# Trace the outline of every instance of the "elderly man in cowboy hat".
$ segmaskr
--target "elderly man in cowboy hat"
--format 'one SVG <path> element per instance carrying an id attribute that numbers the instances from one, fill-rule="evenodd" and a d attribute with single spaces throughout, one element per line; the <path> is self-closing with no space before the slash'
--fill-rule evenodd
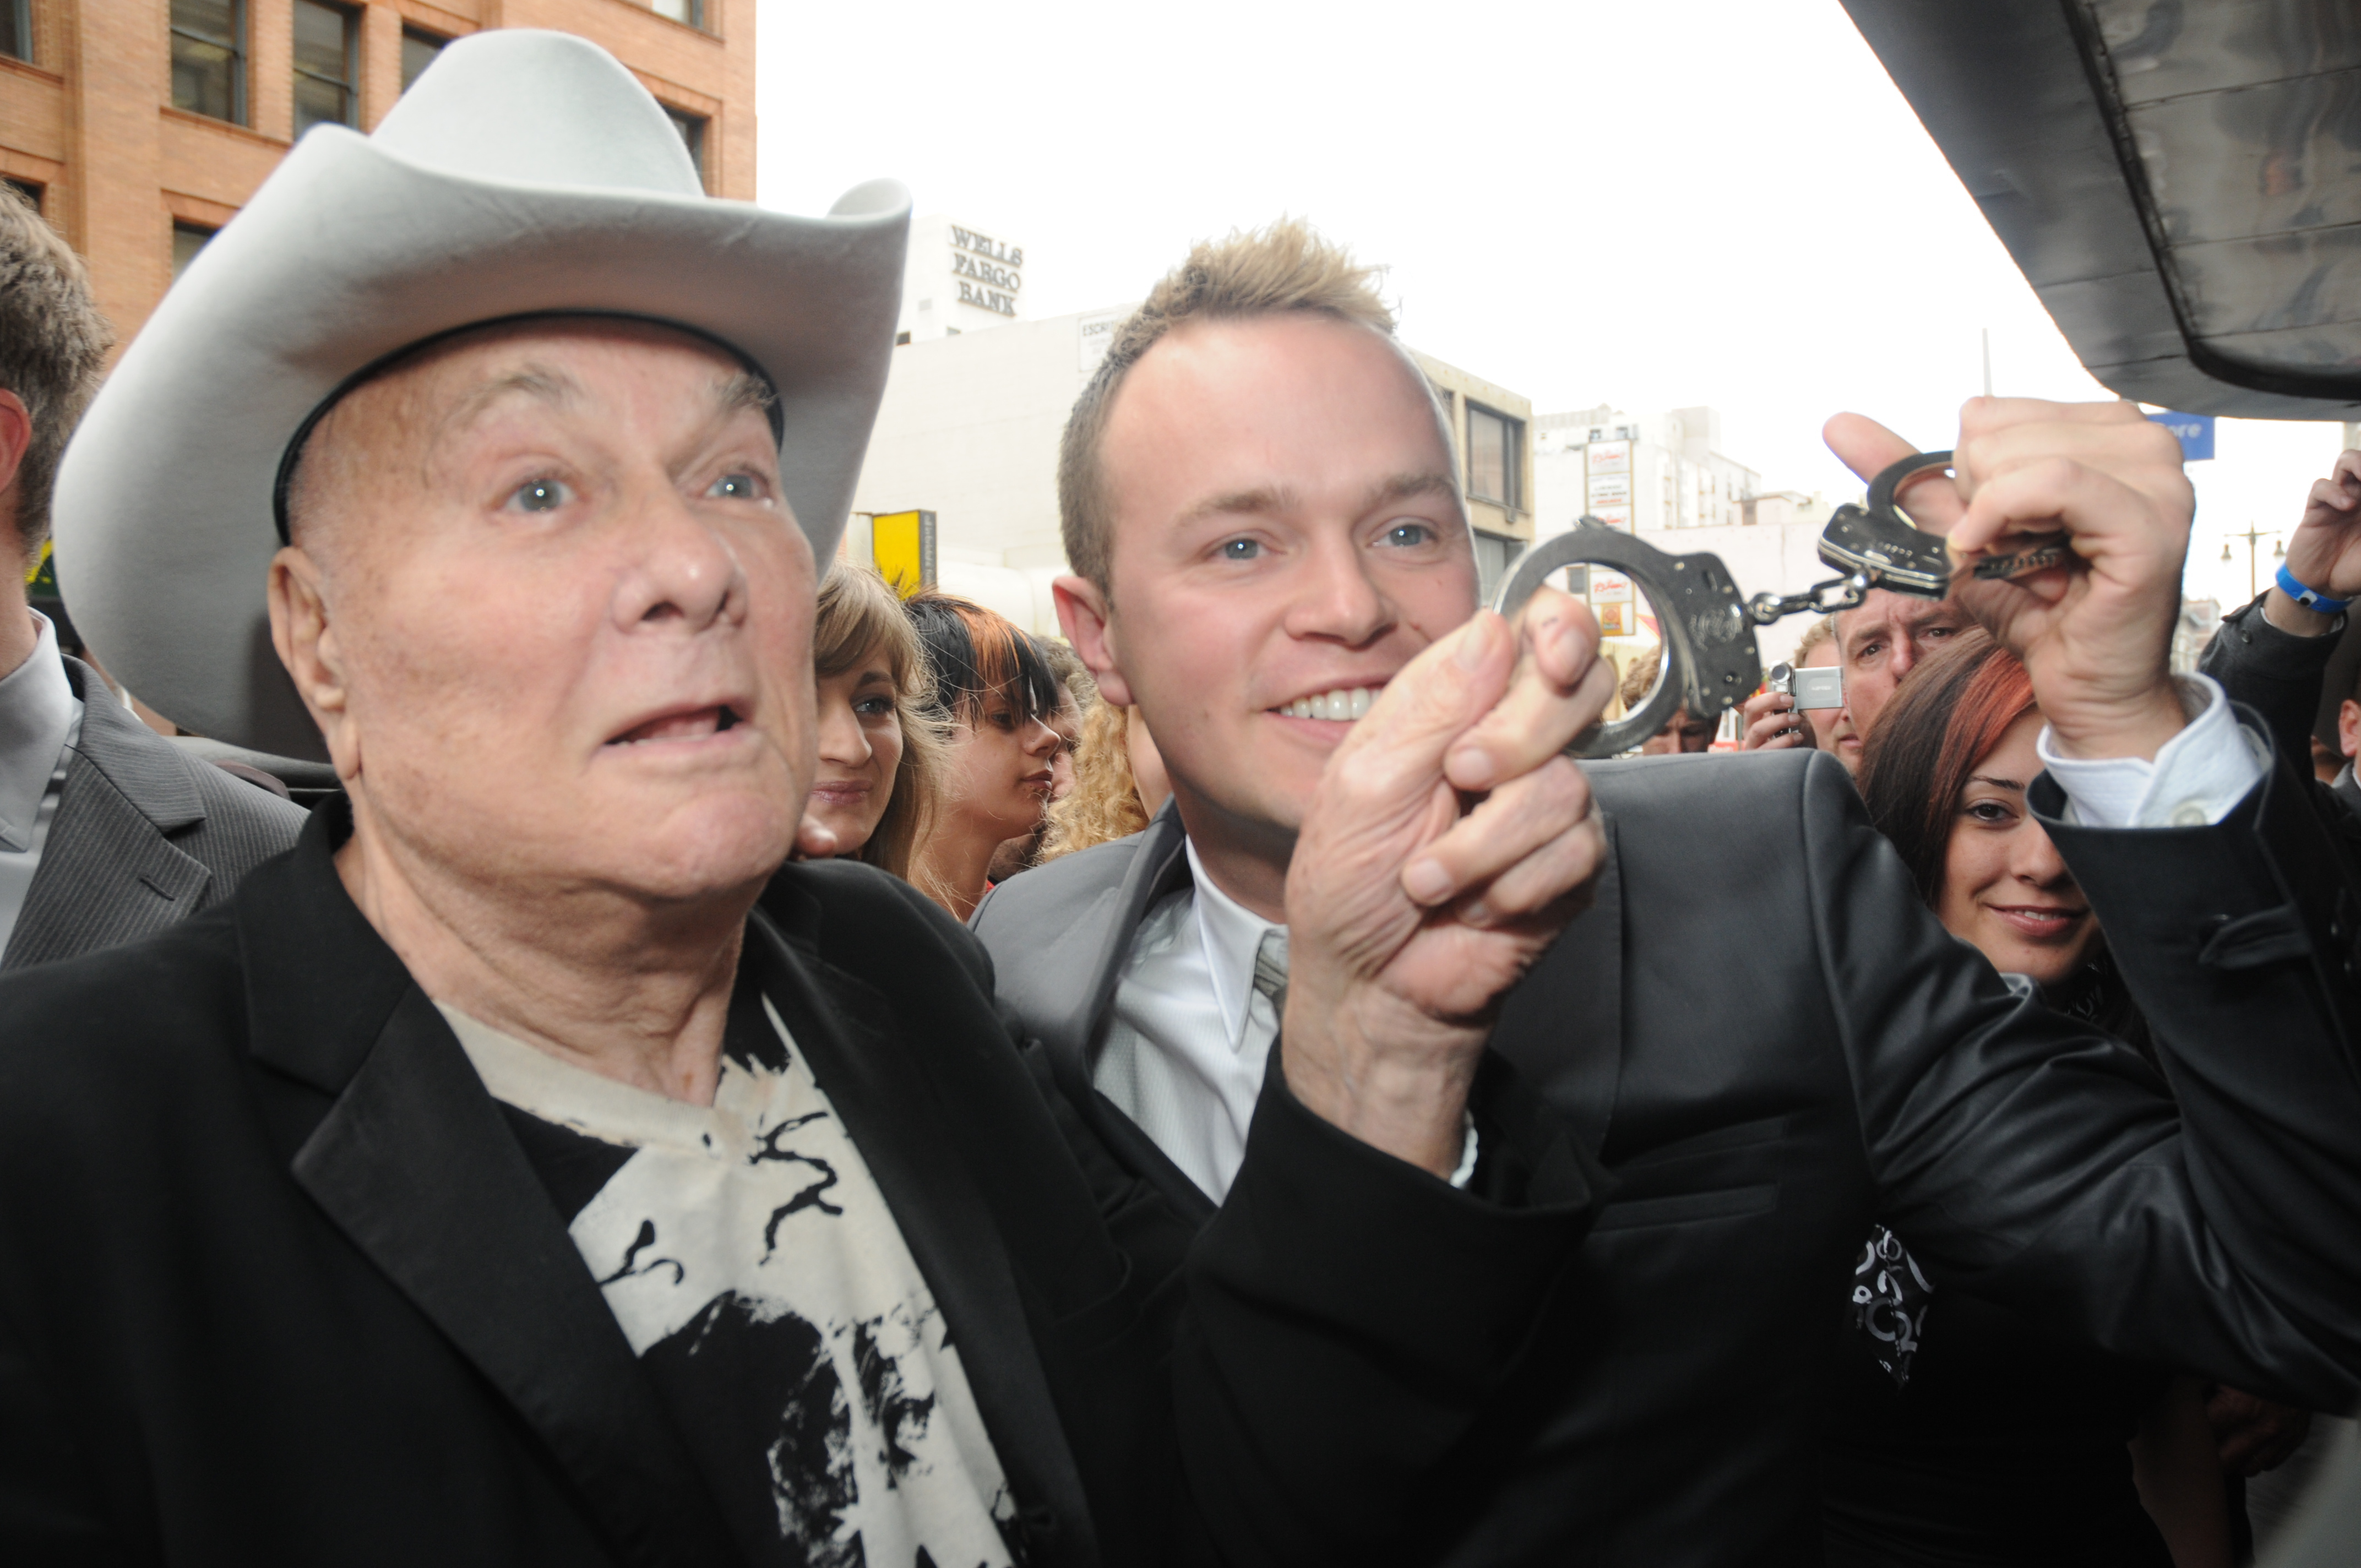
<path id="1" fill-rule="evenodd" d="M 1512 627 L 1481 617 L 1396 679 L 1297 852 L 1286 1042 L 1227 1210 L 1202 1234 L 1105 1146 L 995 1010 L 983 949 L 904 885 L 860 865 L 788 864 L 814 761 L 810 638 L 816 561 L 830 554 L 885 374 L 907 212 L 898 187 L 865 185 L 817 221 L 707 199 L 655 103 L 595 47 L 550 33 L 489 32 L 450 47 L 372 137 L 315 130 L 176 287 L 98 400 L 66 462 L 57 509 L 60 572 L 128 680 L 200 731 L 273 751 L 325 753 L 348 789 L 222 911 L 119 952 L 34 970 L 0 984 L 0 1548 L 9 1562 L 1005 1563 L 1382 1557 L 1450 1502 L 1447 1464 L 1502 1387 L 1593 1211 L 1595 1168 L 1483 1055 L 1491 1000 L 1562 925 L 1601 848 L 1578 774 L 1555 753 L 1604 702 L 1587 619 L 1560 599 Z M 1402 891 L 1410 869 L 1466 894 L 1423 913 Z M 1455 787 L 1480 773 L 1489 797 L 1465 815 Z"/>

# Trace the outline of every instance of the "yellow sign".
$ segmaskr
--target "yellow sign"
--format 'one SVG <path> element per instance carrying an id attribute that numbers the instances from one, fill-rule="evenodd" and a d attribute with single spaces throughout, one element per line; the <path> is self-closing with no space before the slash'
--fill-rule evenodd
<path id="1" fill-rule="evenodd" d="M 872 557 L 878 573 L 906 600 L 936 581 L 936 514 L 928 510 L 911 510 L 873 515 L 872 521 Z"/>
<path id="2" fill-rule="evenodd" d="M 39 555 L 27 573 L 25 580 L 29 596 L 36 598 L 58 598 L 52 560 L 53 541 L 44 540 Z"/>

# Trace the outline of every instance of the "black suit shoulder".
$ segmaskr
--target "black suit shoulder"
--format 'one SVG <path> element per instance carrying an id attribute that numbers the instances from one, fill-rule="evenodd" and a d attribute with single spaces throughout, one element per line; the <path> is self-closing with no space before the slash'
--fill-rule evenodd
<path id="1" fill-rule="evenodd" d="M 129 943 L 0 975 L 0 1117 L 12 1113 L 17 1104 L 7 1087 L 30 1079 L 87 1075 L 107 1070 L 109 1052 L 130 1051 L 148 1060 L 199 1036 L 234 1039 L 243 1028 L 245 983 L 235 914 L 222 907 Z M 119 1083 L 121 1093 L 140 1092 L 136 1076 Z"/>
<path id="2" fill-rule="evenodd" d="M 899 986 L 939 982 L 939 968 L 946 962 L 988 999 L 993 986 L 992 960 L 980 941 L 961 924 L 905 880 L 852 859 L 790 862 L 775 872 L 761 902 L 785 938 L 834 967 L 891 993 Z"/>
<path id="3" fill-rule="evenodd" d="M 1753 825 L 1762 814 L 1784 809 L 1792 815 L 1809 798 L 1825 806 L 1838 806 L 1853 793 L 1849 776 L 1832 756 L 1813 750 L 1791 749 L 1729 754 L 1704 753 L 1612 760 L 1584 764 L 1599 806 L 1624 821 L 1651 827 L 1659 820 L 1690 834 L 1717 820 L 1733 827 Z"/>
<path id="4" fill-rule="evenodd" d="M 126 1141 L 170 1142 L 195 1105 L 231 1092 L 246 1069 L 247 990 L 234 912 L 222 906 L 126 945 L 0 974 L 0 1168 L 13 1174 L 0 1188 L 0 1202 L 44 1191 L 63 1169 L 111 1164 Z"/>

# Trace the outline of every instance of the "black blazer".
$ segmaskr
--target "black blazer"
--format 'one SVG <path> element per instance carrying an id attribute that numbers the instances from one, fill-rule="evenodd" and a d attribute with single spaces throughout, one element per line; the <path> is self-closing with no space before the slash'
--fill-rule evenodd
<path id="1" fill-rule="evenodd" d="M 254 872 L 229 906 L 135 946 L 0 981 L 0 1562 L 722 1564 L 738 1557 L 715 1507 L 522 1150 L 434 1007 L 346 897 L 330 857 L 349 816 L 335 803 L 317 813 L 294 853 Z M 1494 1401 L 1591 1214 L 1593 1167 L 1509 1087 L 1487 1091 L 1502 1159 L 1488 1201 L 1367 1149 L 1274 1093 L 1229 1214 L 1202 1232 L 1099 1146 L 1002 1028 L 981 948 L 905 884 L 853 863 L 786 868 L 749 925 L 743 970 L 776 1004 L 870 1165 L 950 1324 L 1039 1563 L 1313 1560 L 1379 1554 L 1433 1499 L 1428 1481 Z"/>
<path id="2" fill-rule="evenodd" d="M 225 901 L 247 871 L 292 846 L 305 818 L 302 808 L 189 754 L 121 707 L 90 666 L 66 656 L 63 666 L 84 712 L 39 865 L 0 961 L 0 971 L 74 957 L 136 939 Z"/>
<path id="3" fill-rule="evenodd" d="M 2301 778 L 2312 777 L 2311 742 L 2313 722 L 2321 708 L 2325 677 L 2345 635 L 2299 636 L 2272 626 L 2263 612 L 2265 595 L 2227 614 L 2200 657 L 2199 670 L 2219 682 L 2232 701 L 2250 707 L 2260 716 L 2290 768 Z M 2354 851 L 2361 854 L 2361 785 L 2349 761 L 2332 784 L 2322 785 L 2314 779 L 2314 795 L 2343 809 L 2325 813 Z"/>
<path id="4" fill-rule="evenodd" d="M 1522 1382 L 1523 1407 L 1488 1463 L 1469 1464 L 1461 1526 L 1437 1559 L 1460 1563 L 1755 1564 L 1817 1561 L 1818 1516 L 1812 1434 L 1825 1361 L 1845 1320 L 1851 1262 L 1873 1218 L 1893 1223 L 1944 1289 L 1973 1290 L 2120 1353 L 2188 1367 L 2313 1409 L 2349 1409 L 2361 1381 L 2361 1083 L 2354 1063 L 2356 905 L 2309 797 L 2282 771 L 2216 828 L 2119 832 L 2066 828 L 2047 779 L 2034 792 L 2154 1026 L 2170 1087 L 2132 1050 L 2023 1000 L 1929 915 L 1833 759 L 1812 751 L 1612 762 L 1587 767 L 1612 846 L 1596 899 L 1507 1000 L 1492 1040 L 1618 1179 L 1547 1330 L 1550 1357 Z M 1006 997 L 1049 1045 L 1067 1081 L 1084 1081 L 1129 936 L 1158 890 L 1186 881 L 1177 818 L 1166 815 L 1145 834 L 1011 878 L 977 914 Z"/>

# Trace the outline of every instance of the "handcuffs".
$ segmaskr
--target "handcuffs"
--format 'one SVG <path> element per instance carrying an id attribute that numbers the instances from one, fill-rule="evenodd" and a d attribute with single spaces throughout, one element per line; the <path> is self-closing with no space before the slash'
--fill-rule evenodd
<path id="1" fill-rule="evenodd" d="M 1835 510 L 1817 543 L 1817 556 L 1842 575 L 1790 596 L 1760 593 L 1742 599 L 1725 565 L 1710 552 L 1675 555 L 1585 514 L 1573 531 L 1532 546 L 1518 559 L 1495 595 L 1494 609 L 1511 617 L 1552 575 L 1570 565 L 1601 565 L 1633 578 L 1657 610 L 1662 635 L 1657 676 L 1649 696 L 1623 718 L 1593 725 L 1576 739 L 1568 751 L 1592 759 L 1626 752 L 1658 732 L 1677 710 L 1716 718 L 1754 693 L 1763 678 L 1753 630 L 1796 613 L 1827 614 L 1856 607 L 1875 587 L 1938 600 L 1950 594 L 1954 566 L 1943 536 L 1917 529 L 1894 506 L 1895 492 L 1913 477 L 1951 466 L 1952 453 L 1916 453 L 1882 470 L 1869 487 L 1865 506 L 1848 503 Z M 2060 565 L 2069 554 L 2061 542 L 1977 563 L 1972 574 L 1979 578 L 2013 577 Z"/>

